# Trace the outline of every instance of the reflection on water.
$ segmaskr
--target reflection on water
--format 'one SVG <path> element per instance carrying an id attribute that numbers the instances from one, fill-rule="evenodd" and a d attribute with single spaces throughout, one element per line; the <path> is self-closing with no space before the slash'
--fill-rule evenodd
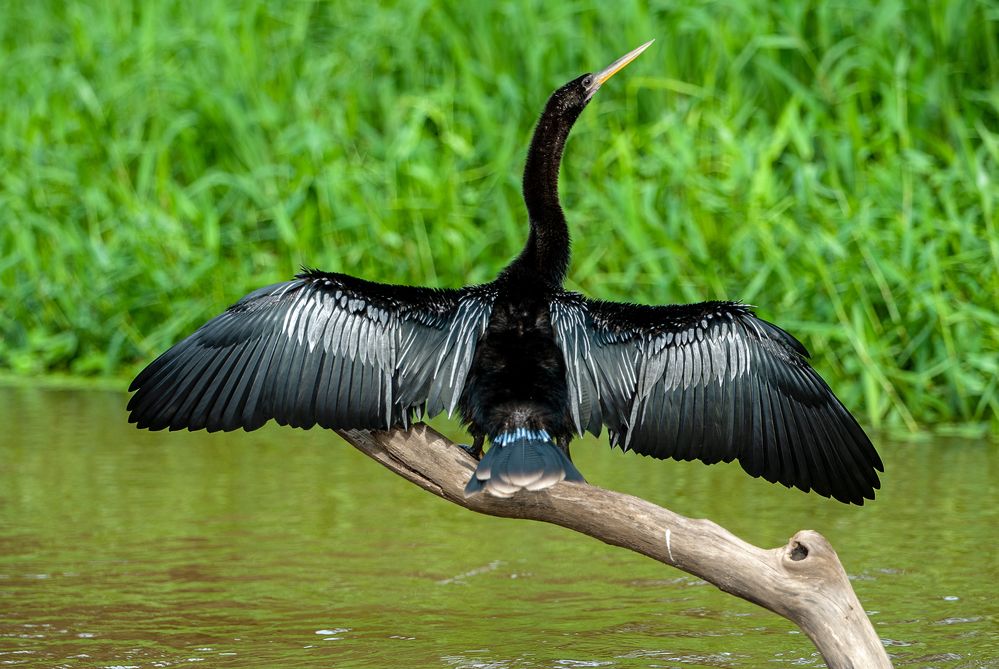
<path id="1" fill-rule="evenodd" d="M 674 569 L 554 526 L 475 515 L 424 493 L 324 432 L 269 427 L 252 434 L 146 433 L 126 425 L 121 394 L 0 389 L 0 663 L 12 666 L 162 667 L 201 662 L 206 666 L 531 668 L 538 667 L 696 667 L 823 666 L 810 642 L 789 623 Z M 849 507 L 748 478 L 736 467 L 663 462 L 612 452 L 604 444 L 582 443 L 572 451 L 590 482 L 648 498 L 687 515 L 711 518 L 758 545 L 777 546 L 800 528 L 818 529 L 834 544 L 897 667 L 998 667 L 997 446 L 950 442 L 934 444 L 880 444 L 888 471 L 880 499 L 864 508 Z"/>

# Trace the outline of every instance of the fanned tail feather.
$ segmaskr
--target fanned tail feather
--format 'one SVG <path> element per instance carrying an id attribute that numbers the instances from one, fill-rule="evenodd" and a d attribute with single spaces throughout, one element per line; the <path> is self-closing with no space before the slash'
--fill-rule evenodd
<path id="1" fill-rule="evenodd" d="M 498 435 L 492 442 L 491 447 L 483 457 L 464 491 L 466 497 L 485 491 L 495 497 L 508 497 L 521 490 L 540 490 L 550 487 L 563 480 L 585 482 L 584 477 L 546 431 L 521 428 Z"/>

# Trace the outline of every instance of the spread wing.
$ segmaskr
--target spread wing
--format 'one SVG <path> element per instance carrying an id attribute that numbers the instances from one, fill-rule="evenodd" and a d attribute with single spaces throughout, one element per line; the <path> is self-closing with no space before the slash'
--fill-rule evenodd
<path id="1" fill-rule="evenodd" d="M 741 304 L 722 302 L 656 307 L 593 301 L 567 292 L 553 303 L 551 313 L 554 331 L 566 362 L 570 400 L 577 430 L 599 434 L 602 424 L 609 428 L 611 445 L 661 459 L 698 460 L 708 463 L 737 459 L 748 474 L 856 504 L 873 498 L 884 465 L 861 427 L 807 362 L 807 351 L 793 336 L 756 316 Z"/>
<path id="2" fill-rule="evenodd" d="M 488 322 L 494 296 L 489 286 L 447 290 L 378 284 L 343 275 L 312 271 L 299 275 L 295 280 L 262 288 L 250 294 L 157 358 L 130 384 L 129 421 L 150 429 L 254 430 L 270 419 L 296 427 L 363 428 L 380 429 L 407 424 L 413 412 L 423 410 L 430 415 L 455 409 L 478 341 Z"/>

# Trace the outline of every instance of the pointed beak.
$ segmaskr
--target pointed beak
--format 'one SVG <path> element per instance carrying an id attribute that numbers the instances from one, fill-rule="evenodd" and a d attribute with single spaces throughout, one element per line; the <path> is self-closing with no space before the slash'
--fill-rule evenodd
<path id="1" fill-rule="evenodd" d="M 651 45 L 655 41 L 654 38 L 619 58 L 602 70 L 593 74 L 593 79 L 588 91 L 590 96 L 615 74 L 635 59 Z"/>

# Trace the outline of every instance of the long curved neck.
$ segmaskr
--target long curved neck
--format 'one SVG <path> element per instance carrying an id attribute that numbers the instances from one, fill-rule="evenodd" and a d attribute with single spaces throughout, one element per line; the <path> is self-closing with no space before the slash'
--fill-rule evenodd
<path id="1" fill-rule="evenodd" d="M 523 182 L 523 193 L 530 220 L 530 233 L 524 249 L 515 262 L 519 269 L 535 273 L 549 284 L 561 286 L 566 274 L 570 256 L 569 235 L 565 217 L 559 202 L 558 186 L 559 168 L 566 140 L 579 112 L 562 110 L 550 100 L 535 129 L 525 167 Z"/>

